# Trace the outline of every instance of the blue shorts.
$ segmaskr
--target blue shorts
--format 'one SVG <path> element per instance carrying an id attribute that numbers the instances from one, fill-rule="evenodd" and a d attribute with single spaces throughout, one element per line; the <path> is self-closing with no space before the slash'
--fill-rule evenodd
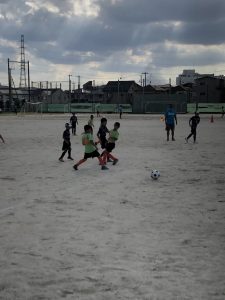
<path id="1" fill-rule="evenodd" d="M 166 129 L 167 131 L 174 130 L 175 129 L 175 125 L 173 124 L 166 124 Z"/>

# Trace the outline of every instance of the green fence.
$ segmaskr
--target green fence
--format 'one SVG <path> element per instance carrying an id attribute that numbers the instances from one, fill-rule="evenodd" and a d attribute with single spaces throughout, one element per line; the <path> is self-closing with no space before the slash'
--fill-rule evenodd
<path id="1" fill-rule="evenodd" d="M 68 104 L 44 104 L 43 107 L 43 112 L 54 113 L 63 113 L 68 112 L 69 106 Z"/>
<path id="2" fill-rule="evenodd" d="M 90 103 L 73 103 L 69 104 L 43 104 L 42 108 L 42 112 L 45 113 L 68 113 L 72 112 L 81 113 L 95 113 L 98 111 L 101 113 L 117 113 L 118 111 L 118 107 L 121 106 L 124 113 L 132 113 L 132 106 L 129 104 L 119 104 L 121 105 L 114 104 L 110 104 Z"/>
<path id="3" fill-rule="evenodd" d="M 102 113 L 115 113 L 119 112 L 119 106 L 121 107 L 123 112 L 126 113 L 132 113 L 132 106 L 129 104 L 100 104 L 96 104 L 95 109 L 96 112 L 97 110 Z"/>
<path id="4" fill-rule="evenodd" d="M 187 112 L 190 113 L 194 113 L 196 111 L 196 107 L 197 107 L 197 111 L 200 113 L 221 113 L 222 111 L 222 105 L 225 109 L 225 103 L 199 103 L 196 105 L 196 103 L 188 103 L 187 106 Z"/>
<path id="5" fill-rule="evenodd" d="M 89 113 L 90 113 L 94 112 L 95 108 L 95 104 L 89 103 L 71 103 L 70 107 L 67 108 L 71 110 L 67 112 L 86 113 L 84 112 Z"/>

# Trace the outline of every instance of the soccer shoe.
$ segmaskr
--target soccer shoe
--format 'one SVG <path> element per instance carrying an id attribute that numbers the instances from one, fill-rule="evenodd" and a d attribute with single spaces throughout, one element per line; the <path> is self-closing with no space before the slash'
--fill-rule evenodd
<path id="1" fill-rule="evenodd" d="M 78 170 L 78 166 L 76 165 L 73 166 L 74 170 Z"/>
<path id="2" fill-rule="evenodd" d="M 116 165 L 118 161 L 118 159 L 116 159 L 113 161 L 113 165 Z"/>
<path id="3" fill-rule="evenodd" d="M 175 138 L 172 138 L 172 141 L 175 141 Z"/>
<path id="4" fill-rule="evenodd" d="M 59 158 L 59 161 L 63 162 L 65 161 L 61 158 Z"/>
<path id="5" fill-rule="evenodd" d="M 74 160 L 72 157 L 68 157 L 67 159 Z"/>
<path id="6" fill-rule="evenodd" d="M 101 169 L 104 170 L 108 170 L 108 168 L 104 165 L 102 165 Z"/>

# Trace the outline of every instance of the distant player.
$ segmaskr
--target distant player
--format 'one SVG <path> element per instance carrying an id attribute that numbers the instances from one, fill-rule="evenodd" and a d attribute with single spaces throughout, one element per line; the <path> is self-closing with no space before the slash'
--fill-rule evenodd
<path id="1" fill-rule="evenodd" d="M 5 141 L 2 135 L 0 133 L 0 139 L 1 139 L 4 144 L 5 142 Z"/>
<path id="2" fill-rule="evenodd" d="M 172 104 L 170 104 L 167 111 L 166 110 L 165 117 L 165 123 L 167 134 L 167 141 L 169 141 L 169 138 L 170 132 L 171 130 L 172 141 L 175 141 L 174 135 L 175 127 L 175 121 L 177 125 L 177 119 L 175 110 L 173 108 Z"/>
<path id="3" fill-rule="evenodd" d="M 64 162 L 63 158 L 67 151 L 68 153 L 68 159 L 73 160 L 73 158 L 71 156 L 71 150 L 70 133 L 70 127 L 69 123 L 66 123 L 65 126 L 66 129 L 65 130 L 63 133 L 63 141 L 62 152 L 63 150 L 61 157 L 60 155 L 59 161 Z"/>
<path id="4" fill-rule="evenodd" d="M 123 109 L 121 105 L 119 105 L 118 109 L 119 111 L 120 119 L 122 119 Z"/>
<path id="5" fill-rule="evenodd" d="M 94 123 L 94 115 L 90 115 L 90 118 L 88 122 L 88 125 L 92 127 L 92 131 L 93 133 Z"/>
<path id="6" fill-rule="evenodd" d="M 222 113 L 221 118 L 223 118 L 225 113 L 223 105 L 222 107 L 221 110 L 222 108 Z"/>
<path id="7" fill-rule="evenodd" d="M 82 136 L 82 143 L 85 147 L 85 149 L 84 158 L 77 162 L 73 167 L 76 170 L 78 170 L 78 166 L 85 162 L 88 158 L 92 158 L 97 157 L 101 166 L 102 171 L 103 170 L 107 170 L 108 169 L 105 165 L 103 160 L 100 155 L 101 154 L 97 151 L 97 147 L 93 141 L 92 128 L 90 125 L 85 125 L 84 128 L 84 132 Z"/>
<path id="8" fill-rule="evenodd" d="M 186 142 L 188 142 L 188 140 L 193 134 L 194 144 L 196 141 L 196 133 L 197 127 L 200 122 L 200 118 L 198 113 L 196 112 L 195 111 L 195 115 L 190 118 L 189 121 L 189 125 L 191 128 L 191 132 L 188 136 L 188 137 L 185 138 Z"/>
<path id="9" fill-rule="evenodd" d="M 105 149 L 102 154 L 104 161 L 104 163 L 106 163 L 108 158 L 112 159 L 113 161 L 113 165 L 115 165 L 118 161 L 118 159 L 111 154 L 112 151 L 115 147 L 115 143 L 118 139 L 119 135 L 118 129 L 120 128 L 120 123 L 115 121 L 113 130 L 110 130 L 109 135 L 108 142 L 106 144 Z"/>
<path id="10" fill-rule="evenodd" d="M 70 119 L 70 123 L 72 127 L 72 134 L 75 135 L 76 135 L 76 125 L 78 125 L 78 121 L 77 117 L 73 111 L 71 118 Z"/>

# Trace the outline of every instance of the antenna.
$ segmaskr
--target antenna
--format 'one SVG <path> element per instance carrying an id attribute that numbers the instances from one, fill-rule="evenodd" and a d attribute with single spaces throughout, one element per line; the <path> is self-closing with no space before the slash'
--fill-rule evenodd
<path id="1" fill-rule="evenodd" d="M 21 35 L 21 53 L 20 70 L 20 82 L 19 87 L 22 88 L 20 87 L 25 87 L 26 89 L 27 85 L 26 80 L 26 75 L 25 60 L 25 56 L 24 39 L 24 35 Z"/>

